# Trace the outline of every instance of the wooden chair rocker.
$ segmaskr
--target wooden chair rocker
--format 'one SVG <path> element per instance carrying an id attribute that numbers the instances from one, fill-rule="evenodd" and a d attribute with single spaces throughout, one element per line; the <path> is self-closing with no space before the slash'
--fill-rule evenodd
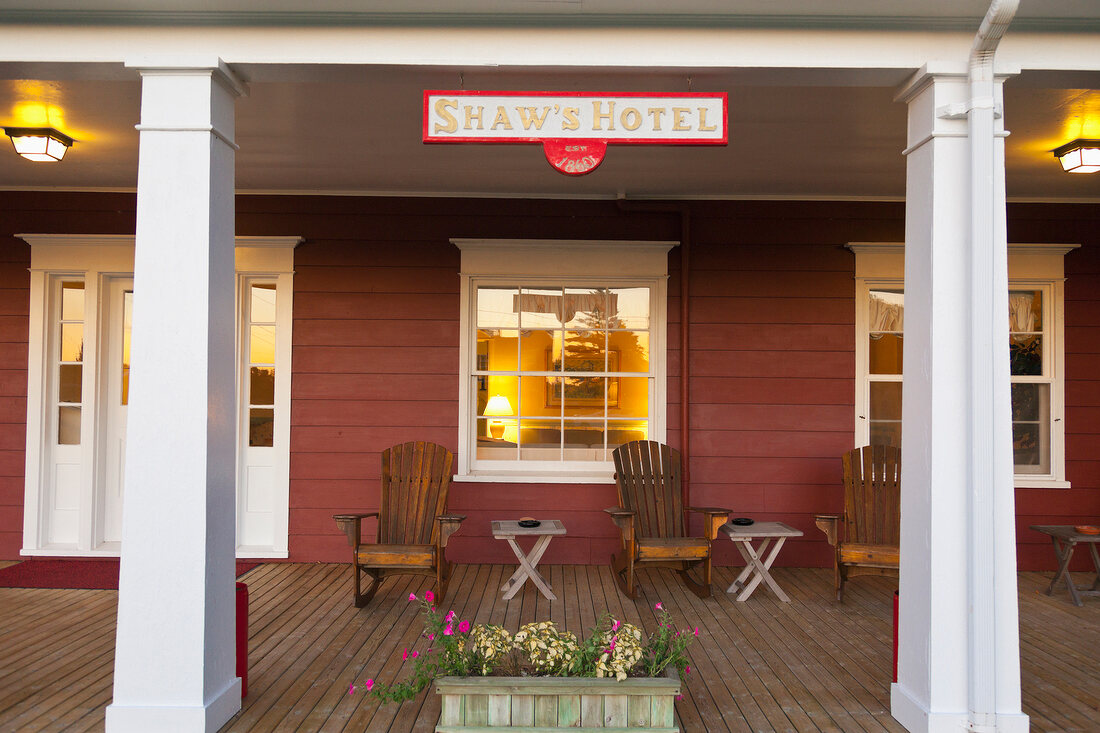
<path id="1" fill-rule="evenodd" d="M 844 515 L 820 514 L 815 517 L 816 526 L 826 534 L 828 542 L 835 547 L 834 560 L 834 582 L 837 601 L 843 600 L 843 586 L 848 578 L 863 575 L 898 576 L 900 531 L 900 482 L 901 460 L 900 449 L 892 446 L 876 445 L 854 449 L 842 456 L 844 483 Z"/>
<path id="2" fill-rule="evenodd" d="M 333 516 L 353 547 L 354 601 L 356 607 L 362 607 L 371 600 L 384 578 L 396 574 L 416 574 L 434 576 L 437 602 L 443 600 L 452 568 L 443 553 L 449 539 L 466 516 L 445 513 L 452 476 L 453 454 L 443 446 L 425 442 L 408 442 L 382 451 L 382 466 L 380 507 L 378 512 L 337 514 Z M 364 543 L 361 536 L 361 520 L 369 517 L 378 517 L 376 543 Z M 371 585 L 364 591 L 362 585 L 362 575 L 370 577 Z"/>
<path id="3" fill-rule="evenodd" d="M 661 443 L 650 441 L 634 441 L 622 445 L 613 451 L 620 507 L 605 509 L 622 532 L 622 551 L 611 558 L 611 568 L 623 593 L 633 599 L 638 596 L 635 568 L 639 565 L 677 569 L 686 586 L 700 597 L 709 597 L 711 582 L 711 544 L 720 526 L 726 522 L 730 510 L 721 508 L 687 508 L 704 514 L 704 534 L 698 537 L 687 536 L 681 491 L 681 453 Z M 702 582 L 695 582 L 688 571 L 701 566 Z"/>

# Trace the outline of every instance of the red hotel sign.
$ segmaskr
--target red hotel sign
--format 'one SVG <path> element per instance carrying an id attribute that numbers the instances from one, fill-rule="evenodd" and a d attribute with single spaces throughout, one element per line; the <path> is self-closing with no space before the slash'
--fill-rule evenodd
<path id="1" fill-rule="evenodd" d="M 602 161 L 608 144 L 721 145 L 728 143 L 728 120 L 727 97 L 725 93 L 666 94 L 640 93 L 512 92 L 445 90 L 425 90 L 424 95 L 423 138 L 424 143 L 542 143 L 548 161 L 562 173 L 580 175 L 593 171 Z"/>

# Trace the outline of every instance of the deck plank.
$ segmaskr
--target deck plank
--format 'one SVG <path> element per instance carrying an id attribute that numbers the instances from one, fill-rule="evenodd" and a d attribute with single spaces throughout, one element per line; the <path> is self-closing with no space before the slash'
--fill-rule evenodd
<path id="1" fill-rule="evenodd" d="M 638 601 L 622 597 L 607 566 L 540 566 L 560 600 L 550 602 L 529 584 L 511 601 L 503 601 L 499 587 L 516 565 L 457 565 L 445 606 L 470 621 L 500 623 L 514 631 L 522 623 L 549 618 L 571 632 L 586 633 L 603 612 L 650 630 L 657 622 L 653 604 L 660 600 L 684 628 L 700 627 L 700 637 L 690 650 L 692 670 L 676 708 L 676 722 L 686 731 L 869 731 L 894 733 L 903 730 L 889 714 L 892 620 L 890 599 L 897 582 L 886 578 L 859 578 L 848 584 L 843 604 L 833 601 L 831 569 L 772 569 L 792 600 L 781 604 L 762 587 L 745 603 L 736 603 L 722 591 L 739 569 L 716 568 L 714 599 L 697 599 L 668 570 L 641 571 Z M 361 692 L 348 696 L 348 684 L 363 685 L 369 676 L 389 682 L 404 678 L 413 667 L 401 658 L 403 649 L 427 651 L 418 610 L 407 598 L 430 587 L 430 579 L 407 576 L 387 580 L 367 608 L 353 608 L 349 564 L 264 563 L 244 576 L 250 595 L 250 689 L 241 711 L 222 731 L 371 731 L 431 733 L 439 716 L 440 699 L 428 690 L 403 705 L 381 705 Z M 0 731 L 43 732 L 101 731 L 111 696 L 116 590 L 0 589 Z M 1070 604 L 1063 589 L 1046 596 L 1049 573 L 1019 573 L 1022 700 L 1033 731 L 1089 731 L 1100 717 L 1100 672 L 1094 657 L 1100 646 L 1100 606 L 1090 598 L 1081 609 Z"/>

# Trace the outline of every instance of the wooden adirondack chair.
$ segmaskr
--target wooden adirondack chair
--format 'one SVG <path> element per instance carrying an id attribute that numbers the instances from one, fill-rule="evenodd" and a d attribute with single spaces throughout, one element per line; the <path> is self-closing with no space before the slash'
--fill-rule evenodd
<path id="1" fill-rule="evenodd" d="M 450 563 L 446 560 L 444 550 L 450 537 L 466 516 L 445 513 L 452 476 L 453 454 L 443 446 L 425 442 L 408 442 L 388 449 L 382 452 L 381 497 L 379 512 L 336 514 L 334 518 L 347 537 L 353 551 L 355 606 L 361 607 L 371 600 L 384 578 L 396 574 L 420 574 L 436 577 L 435 593 L 437 601 L 441 601 L 445 594 L 450 574 Z M 361 536 L 362 518 L 378 517 L 376 543 L 364 543 Z M 362 575 L 370 577 L 371 583 L 367 590 L 362 590 Z"/>
<path id="2" fill-rule="evenodd" d="M 726 522 L 730 510 L 721 508 L 687 508 L 705 515 L 703 536 L 687 537 L 681 491 L 681 453 L 661 443 L 650 441 L 635 441 L 621 445 L 613 451 L 620 507 L 605 509 L 622 532 L 622 552 L 612 555 L 611 566 L 617 581 L 624 594 L 631 598 L 637 598 L 635 565 L 672 568 L 678 571 L 685 585 L 700 597 L 709 597 L 711 581 L 711 542 L 716 537 L 719 527 Z M 687 571 L 700 566 L 702 571 L 702 583 L 696 582 Z"/>
<path id="3" fill-rule="evenodd" d="M 854 449 L 842 456 L 845 495 L 843 515 L 829 514 L 816 515 L 815 523 L 826 535 L 828 542 L 835 547 L 834 562 L 834 580 L 837 600 L 841 602 L 844 584 L 848 578 L 860 575 L 883 575 L 897 577 L 899 561 L 900 523 L 900 480 L 901 460 L 900 449 L 892 446 L 876 445 Z"/>

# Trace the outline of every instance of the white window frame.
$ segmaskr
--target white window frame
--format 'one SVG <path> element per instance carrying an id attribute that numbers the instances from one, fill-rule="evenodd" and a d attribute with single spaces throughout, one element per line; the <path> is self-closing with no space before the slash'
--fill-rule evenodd
<path id="1" fill-rule="evenodd" d="M 100 403 L 106 399 L 101 371 L 106 368 L 106 355 L 101 353 L 98 342 L 104 327 L 105 286 L 112 278 L 133 277 L 134 243 L 133 235 L 83 235 L 17 234 L 31 246 L 27 413 L 23 539 L 22 556 L 120 556 L 119 542 L 103 542 L 101 507 L 96 506 L 97 488 L 103 477 L 99 458 L 102 448 Z M 47 432 L 54 423 L 50 390 L 55 387 L 51 374 L 55 298 L 55 282 L 72 279 L 85 281 L 84 357 L 81 426 L 78 536 L 76 542 L 50 543 L 47 531 Z M 288 556 L 290 383 L 291 353 L 293 250 L 301 237 L 236 237 L 236 263 L 239 312 L 240 287 L 251 279 L 277 283 L 278 331 L 287 335 L 276 346 L 276 440 L 275 479 L 272 490 L 274 537 L 270 546 L 238 548 L 238 557 L 284 558 Z M 244 379 L 238 319 L 238 379 Z M 245 457 L 239 452 L 238 487 Z M 247 427 L 246 422 L 238 424 L 238 436 Z"/>
<path id="2" fill-rule="evenodd" d="M 1064 256 L 1081 245 L 1075 244 L 1009 244 L 1008 249 L 1009 290 L 1041 290 L 1046 301 L 1043 305 L 1044 379 L 1014 378 L 1012 383 L 1034 381 L 1050 384 L 1050 472 L 1045 474 L 1017 473 L 1014 477 L 1015 488 L 1071 488 L 1065 477 L 1065 453 L 1064 286 Z M 873 290 L 904 290 L 904 244 L 898 243 L 852 242 L 846 246 L 856 254 L 855 281 L 855 330 L 856 334 L 854 436 L 856 446 L 866 445 L 869 439 L 869 327 L 869 293 Z M 1049 366 L 1050 377 L 1045 376 Z"/>
<path id="3" fill-rule="evenodd" d="M 658 241 L 451 239 L 461 251 L 459 409 L 459 433 L 456 481 L 587 483 L 606 483 L 613 480 L 614 468 L 612 461 L 479 461 L 476 457 L 476 419 L 471 384 L 476 365 L 476 288 L 486 285 L 592 287 L 650 287 L 650 360 L 653 385 L 649 397 L 649 439 L 663 442 L 666 438 L 667 310 L 667 253 L 678 242 Z"/>

